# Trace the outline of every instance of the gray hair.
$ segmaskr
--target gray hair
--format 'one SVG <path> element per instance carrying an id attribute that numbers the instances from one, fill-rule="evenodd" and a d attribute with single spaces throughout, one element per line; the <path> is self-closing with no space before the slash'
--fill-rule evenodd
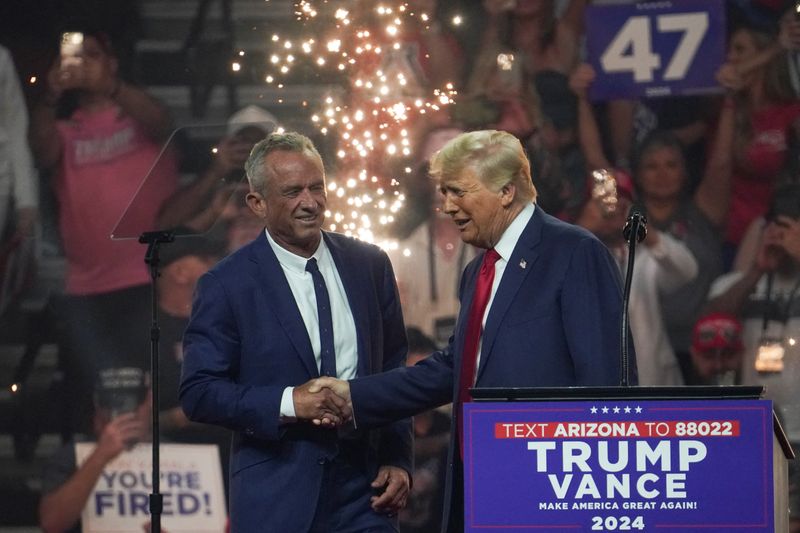
<path id="1" fill-rule="evenodd" d="M 284 151 L 300 153 L 315 161 L 324 175 L 324 168 L 321 156 L 311 140 L 307 137 L 297 132 L 285 132 L 283 133 L 272 133 L 262 140 L 255 144 L 245 164 L 245 170 L 250 187 L 252 191 L 263 193 L 267 182 L 272 174 L 272 169 L 265 165 L 265 158 L 274 151 Z"/>

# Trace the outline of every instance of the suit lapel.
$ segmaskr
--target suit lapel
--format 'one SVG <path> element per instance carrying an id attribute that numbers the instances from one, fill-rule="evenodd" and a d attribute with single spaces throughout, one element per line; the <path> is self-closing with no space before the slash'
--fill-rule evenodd
<path id="1" fill-rule="evenodd" d="M 370 278 L 362 272 L 366 265 L 358 262 L 355 254 L 346 252 L 344 245 L 347 241 L 340 239 L 335 239 L 323 231 L 323 237 L 333 259 L 347 297 L 349 306 L 353 316 L 356 330 L 357 344 L 357 372 L 359 376 L 370 375 L 372 365 L 364 345 L 364 332 L 369 331 L 368 312 L 369 306 L 366 294 L 363 288 L 365 280 Z"/>
<path id="2" fill-rule="evenodd" d="M 463 349 L 466 336 L 466 327 L 468 322 L 469 312 L 475 292 L 477 278 L 483 259 L 485 252 L 478 254 L 474 260 L 469 263 L 462 274 L 464 278 L 463 292 L 460 296 L 460 304 L 458 316 L 453 335 L 453 352 L 455 373 L 454 390 L 457 394 L 457 388 L 461 378 L 461 372 L 463 364 Z"/>
<path id="3" fill-rule="evenodd" d="M 267 301 L 275 311 L 276 317 L 292 343 L 298 355 L 311 376 L 318 377 L 319 372 L 311 343 L 303 320 L 282 268 L 269 243 L 263 231 L 252 247 L 251 259 L 257 266 L 256 270 L 257 284 L 262 290 Z"/>
<path id="4" fill-rule="evenodd" d="M 480 364 L 477 372 L 476 383 L 480 378 L 492 353 L 492 347 L 498 333 L 499 328 L 513 300 L 517 296 L 524 281 L 531 271 L 533 266 L 539 255 L 536 248 L 541 238 L 542 224 L 542 211 L 540 207 L 536 206 L 534 213 L 521 235 L 508 261 L 501 281 L 491 306 L 482 337 Z M 528 295 L 525 297 L 535 297 L 535 295 Z"/>

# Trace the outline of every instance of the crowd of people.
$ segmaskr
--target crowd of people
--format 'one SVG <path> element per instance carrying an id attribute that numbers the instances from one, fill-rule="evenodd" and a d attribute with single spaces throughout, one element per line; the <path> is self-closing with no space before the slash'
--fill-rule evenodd
<path id="1" fill-rule="evenodd" d="M 454 105 L 415 121 L 412 171 L 401 185 L 410 203 L 389 236 L 399 244 L 388 253 L 409 343 L 407 348 L 395 321 L 384 315 L 381 362 L 384 370 L 402 366 L 401 350 L 417 361 L 442 348 L 439 357 L 417 366 L 436 369 L 457 328 L 465 267 L 499 243 L 470 237 L 449 219 L 481 210 L 462 201 L 438 153 L 467 131 L 498 130 L 514 135 L 528 155 L 537 220 L 543 213 L 590 231 L 610 254 L 586 250 L 587 260 L 624 276 L 628 250 L 621 229 L 632 206 L 645 212 L 649 232 L 638 252 L 631 279 L 630 322 L 640 385 L 765 385 L 791 442 L 800 445 L 800 396 L 795 387 L 800 374 L 800 305 L 796 302 L 800 278 L 800 20 L 794 14 L 794 3 L 760 0 L 727 1 L 727 54 L 716 70 L 719 92 L 705 96 L 590 101 L 591 88 L 600 75 L 584 59 L 585 13 L 589 0 L 483 0 L 479 46 L 473 55 L 443 18 L 437 1 L 414 0 L 408 5 L 431 14 L 428 24 L 409 26 L 405 47 L 420 91 L 454 81 L 459 92 Z M 269 210 L 289 209 L 252 184 L 263 168 L 244 168 L 254 145 L 279 127 L 278 120 L 262 107 L 248 106 L 231 115 L 208 164 L 192 179 L 181 178 L 182 157 L 175 144 L 161 151 L 174 126 L 167 108 L 122 74 L 114 42 L 107 32 L 87 24 L 63 29 L 82 34 L 81 52 L 72 57 L 57 55 L 43 82 L 45 89 L 26 106 L 10 53 L 0 46 L 0 315 L 17 312 L 20 299 L 33 283 L 43 218 L 55 220 L 66 267 L 63 292 L 52 296 L 59 350 L 71 404 L 69 429 L 77 435 L 97 435 L 106 461 L 121 451 L 121 432 L 143 432 L 130 417 L 114 422 L 98 401 L 95 386 L 105 371 L 121 368 L 148 369 L 151 278 L 136 240 L 109 238 L 122 218 L 129 229 L 176 229 L 178 241 L 165 247 L 157 287 L 164 324 L 161 426 L 173 441 L 218 443 L 227 469 L 229 433 L 189 419 L 243 429 L 234 442 L 234 469 L 238 450 L 251 446 L 266 458 L 275 450 L 256 447 L 251 440 L 273 439 L 278 420 L 314 418 L 320 412 L 287 410 L 284 388 L 269 400 L 276 410 L 272 421 L 231 419 L 225 404 L 209 405 L 191 395 L 211 382 L 195 360 L 183 389 L 195 411 L 184 414 L 177 394 L 183 361 L 182 334 L 188 325 L 195 283 L 219 260 L 260 238 L 275 250 L 269 267 L 291 279 L 281 296 L 296 300 L 315 353 L 322 349 L 308 299 L 291 278 L 308 273 L 278 249 L 317 257 L 333 301 L 347 319 L 331 325 L 335 332 L 355 332 L 369 314 L 343 297 L 349 281 L 337 254 L 362 254 L 385 275 L 379 256 L 356 247 L 341 253 L 335 240 L 319 253 L 317 239 L 287 248 L 280 232 L 297 232 Z M 447 407 L 389 426 L 403 443 L 414 433 L 416 460 L 408 508 L 398 515 L 409 531 L 437 531 L 445 473 L 449 427 Z M 262 155 L 288 176 L 325 161 L 321 179 L 336 172 L 325 155 L 291 137 L 289 146 L 267 147 Z M 395 500 L 382 503 L 393 517 L 406 491 L 393 485 L 409 467 L 406 450 L 391 447 L 375 466 L 390 477 L 376 480 Z M 70 529 L 78 514 L 53 512 L 64 483 L 76 484 L 74 463 L 42 500 L 42 526 L 49 531 Z M 214 316 L 212 308 L 227 297 L 223 289 L 205 281 L 207 318 L 231 324 L 234 318 Z M 800 468 L 790 464 L 791 512 L 800 528 Z M 373 279 L 383 315 L 394 303 L 390 287 Z M 56 200 L 57 216 L 38 208 L 45 186 Z M 552 372 L 550 385 L 569 384 L 557 360 L 545 364 Z M 438 394 L 414 405 L 421 409 L 460 399 Z M 349 438 L 346 449 L 354 458 L 367 434 Z M 518 183 L 510 206 L 532 200 Z M 350 374 L 329 374 L 350 379 L 365 371 L 355 357 Z M 299 386 L 302 366 L 282 368 Z M 297 386 L 294 407 L 305 406 L 307 391 Z M 515 378 L 498 374 L 499 383 L 526 378 L 518 363 Z M 254 363 L 251 379 L 276 368 Z M 297 440 L 309 439 L 305 428 L 288 427 Z M 327 473 L 326 484 L 345 474 L 342 466 Z M 239 271 L 224 281 L 240 291 Z M 243 322 L 242 336 L 252 335 L 256 324 Z M 322 212 L 307 207 L 306 217 L 318 220 Z M 194 342 L 210 341 L 194 326 Z M 440 181 L 429 180 L 431 158 Z M 312 197 L 326 191 L 304 183 Z M 597 340 L 608 337 L 598 325 Z M 562 346 L 551 338 L 553 354 Z"/>

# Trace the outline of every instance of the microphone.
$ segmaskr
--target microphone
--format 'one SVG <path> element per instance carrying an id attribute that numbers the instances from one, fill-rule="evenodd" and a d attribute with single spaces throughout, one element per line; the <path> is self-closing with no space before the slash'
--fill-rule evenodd
<path id="1" fill-rule="evenodd" d="M 623 235 L 626 241 L 630 242 L 635 228 L 636 243 L 641 242 L 647 236 L 647 218 L 638 208 L 633 207 L 630 212 L 623 229 Z"/>
<path id="2" fill-rule="evenodd" d="M 630 297 L 631 285 L 634 263 L 636 244 L 645 239 L 647 232 L 647 218 L 638 208 L 632 207 L 623 229 L 623 235 L 628 245 L 628 256 L 623 295 L 623 302 L 621 315 L 620 348 L 620 385 L 624 387 L 629 386 L 629 351 L 628 347 L 630 335 L 628 306 Z"/>

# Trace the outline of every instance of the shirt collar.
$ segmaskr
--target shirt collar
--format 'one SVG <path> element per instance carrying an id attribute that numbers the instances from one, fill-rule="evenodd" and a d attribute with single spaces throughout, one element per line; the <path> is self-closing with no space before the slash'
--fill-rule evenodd
<path id="1" fill-rule="evenodd" d="M 518 214 L 509 226 L 504 232 L 498 242 L 494 247 L 503 260 L 507 262 L 510 258 L 519 239 L 534 213 L 535 207 L 535 203 L 528 203 Z"/>
<path id="2" fill-rule="evenodd" d="M 293 253 L 280 246 L 271 236 L 268 230 L 264 229 L 269 244 L 276 256 L 281 266 L 295 272 L 301 273 L 305 272 L 307 262 L 311 258 L 306 258 Z M 320 263 L 327 249 L 325 244 L 325 240 L 321 236 L 319 245 L 312 257 L 316 259 Z"/>

